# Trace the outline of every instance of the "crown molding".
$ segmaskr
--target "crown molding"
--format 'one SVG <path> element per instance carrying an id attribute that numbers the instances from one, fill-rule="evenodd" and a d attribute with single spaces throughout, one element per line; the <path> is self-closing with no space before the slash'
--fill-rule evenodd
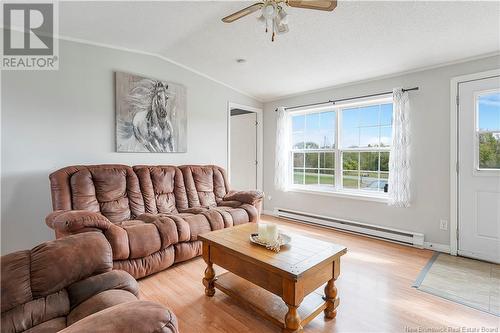
<path id="1" fill-rule="evenodd" d="M 264 101 L 260 98 L 241 90 L 221 81 L 190 67 L 180 63 L 167 57 L 160 54 L 149 52 L 139 50 L 130 48 L 122 47 L 104 43 L 95 42 L 88 40 L 71 37 L 63 35 L 58 35 L 54 37 L 60 40 L 93 46 L 111 49 L 121 51 L 143 55 L 154 57 L 177 66 L 193 73 L 214 82 L 257 101 L 263 103 Z"/>

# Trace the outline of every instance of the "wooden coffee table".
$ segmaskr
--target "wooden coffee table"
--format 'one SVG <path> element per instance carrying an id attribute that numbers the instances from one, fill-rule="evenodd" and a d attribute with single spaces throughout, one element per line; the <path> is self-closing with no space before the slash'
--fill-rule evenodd
<path id="1" fill-rule="evenodd" d="M 203 281 L 206 296 L 212 297 L 215 293 L 215 287 L 252 309 L 259 314 L 283 328 L 283 332 L 300 332 L 303 327 L 324 310 L 325 318 L 335 318 L 339 301 L 335 281 L 340 273 L 340 258 L 348 250 L 343 246 L 294 233 L 285 231 L 292 239 L 291 243 L 281 248 L 279 254 L 249 242 L 249 234 L 257 232 L 257 226 L 254 222 L 242 225 L 210 232 L 199 236 L 203 243 L 203 257 L 207 265 Z M 216 277 L 213 264 L 220 266 L 229 271 Z M 324 294 L 315 291 L 325 283 Z"/>

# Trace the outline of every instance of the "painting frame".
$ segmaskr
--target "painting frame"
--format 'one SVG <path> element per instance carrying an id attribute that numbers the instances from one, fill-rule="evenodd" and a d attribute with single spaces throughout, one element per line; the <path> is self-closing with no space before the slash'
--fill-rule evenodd
<path id="1" fill-rule="evenodd" d="M 184 85 L 167 80 L 152 78 L 144 75 L 119 71 L 114 71 L 115 91 L 115 152 L 126 153 L 187 153 L 187 90 Z"/>

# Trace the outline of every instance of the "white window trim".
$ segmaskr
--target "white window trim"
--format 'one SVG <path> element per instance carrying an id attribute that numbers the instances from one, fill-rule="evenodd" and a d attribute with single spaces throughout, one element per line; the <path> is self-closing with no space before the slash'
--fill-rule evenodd
<path id="1" fill-rule="evenodd" d="M 390 147 L 375 147 L 353 148 L 341 149 L 342 131 L 341 127 L 342 121 L 342 109 L 376 104 L 393 103 L 392 94 L 385 97 L 367 98 L 350 102 L 344 102 L 330 106 L 302 109 L 288 112 L 289 120 L 293 116 L 319 112 L 329 110 L 334 110 L 336 119 L 335 148 L 327 149 L 311 149 L 311 152 L 333 152 L 335 155 L 335 163 L 334 167 L 335 175 L 335 186 L 320 186 L 293 184 L 294 169 L 293 162 L 293 152 L 309 152 L 306 150 L 289 148 L 289 192 L 295 192 L 354 199 L 378 202 L 387 203 L 388 199 L 388 193 L 382 192 L 372 192 L 365 190 L 344 189 L 340 187 L 342 183 L 342 152 L 367 152 L 372 151 L 377 152 L 390 151 Z M 289 143 L 291 146 L 291 139 Z"/>
<path id="2" fill-rule="evenodd" d="M 473 162 L 473 166 L 472 170 L 474 175 L 491 176 L 498 177 L 500 173 L 500 169 L 494 168 L 481 168 L 479 165 L 479 133 L 486 133 L 497 132 L 495 131 L 479 131 L 479 98 L 484 95 L 492 93 L 499 93 L 500 89 L 490 89 L 488 90 L 481 91 L 473 93 L 475 106 L 474 115 L 474 136 L 473 140 L 474 144 L 473 149 L 474 157 Z"/>

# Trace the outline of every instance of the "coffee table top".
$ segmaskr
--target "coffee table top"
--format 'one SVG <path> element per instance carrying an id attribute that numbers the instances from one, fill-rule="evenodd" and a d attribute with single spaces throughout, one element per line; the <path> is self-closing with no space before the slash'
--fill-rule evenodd
<path id="1" fill-rule="evenodd" d="M 250 242 L 250 234 L 257 232 L 257 223 L 246 223 L 246 224 L 214 231 L 197 236 L 203 241 L 210 243 L 211 246 L 218 246 L 257 265 L 273 271 L 278 271 L 296 278 L 300 276 L 309 270 L 323 263 L 331 262 L 346 253 L 347 249 L 344 246 L 310 237 L 305 235 L 283 230 L 283 232 L 291 237 L 291 243 L 281 247 L 281 251 L 276 253 L 261 246 Z"/>

